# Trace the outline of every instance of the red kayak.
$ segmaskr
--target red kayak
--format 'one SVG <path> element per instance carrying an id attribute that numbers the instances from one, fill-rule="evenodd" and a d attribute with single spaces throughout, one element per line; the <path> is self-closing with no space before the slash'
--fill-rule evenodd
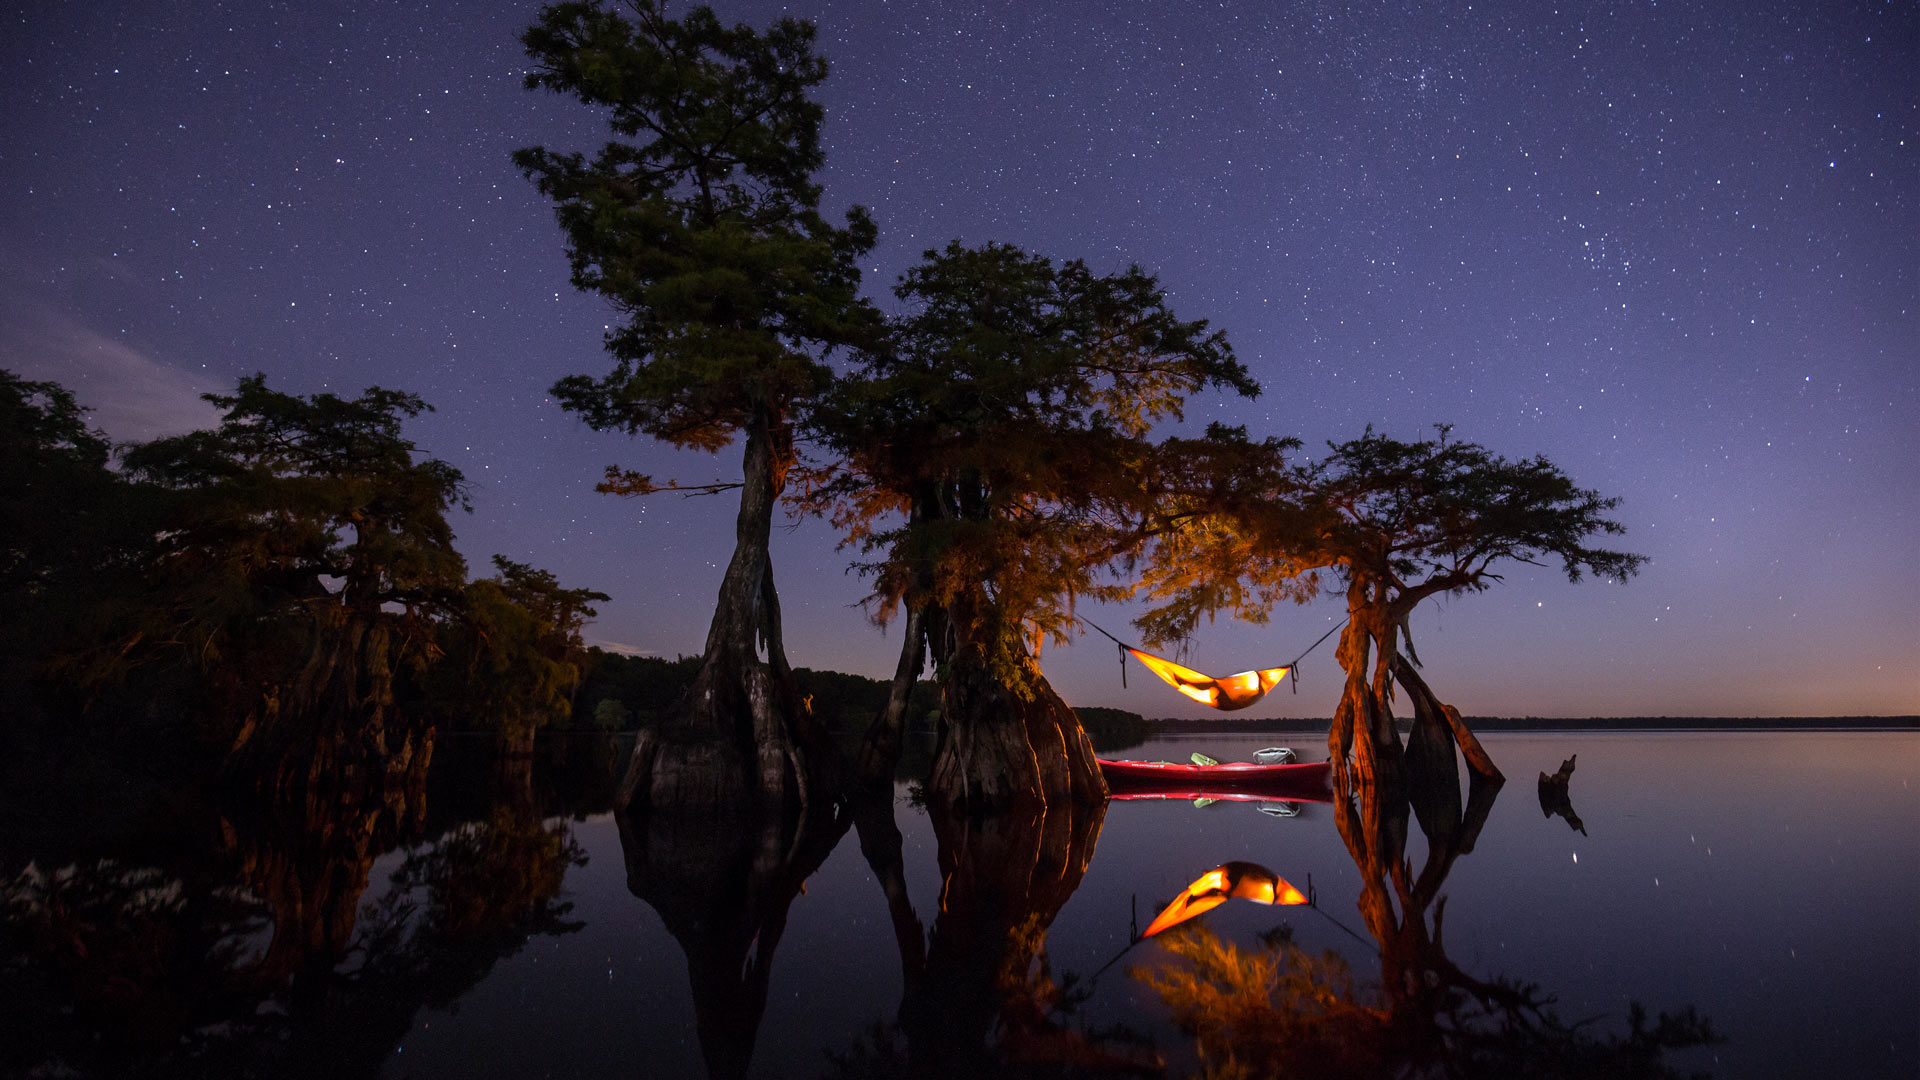
<path id="1" fill-rule="evenodd" d="M 1331 770 L 1329 763 L 1261 764 L 1240 762 L 1205 765 L 1182 763 L 1103 760 L 1099 761 L 1113 799 L 1167 798 L 1190 799 L 1201 798 L 1328 802 L 1332 801 Z"/>

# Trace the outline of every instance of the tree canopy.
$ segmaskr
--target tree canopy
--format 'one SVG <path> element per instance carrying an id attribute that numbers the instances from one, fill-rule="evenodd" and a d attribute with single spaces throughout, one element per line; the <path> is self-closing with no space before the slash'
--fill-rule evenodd
<path id="1" fill-rule="evenodd" d="M 1503 579 L 1493 568 L 1508 560 L 1537 565 L 1557 562 L 1571 583 L 1590 573 L 1609 580 L 1632 577 L 1645 557 L 1588 545 L 1590 536 L 1623 534 L 1624 527 L 1607 516 L 1621 501 L 1575 485 L 1556 465 L 1541 456 L 1511 461 L 1479 445 L 1452 439 L 1450 426 L 1440 425 L 1434 438 L 1405 443 L 1368 430 L 1361 438 L 1330 445 L 1331 454 L 1301 467 L 1296 475 L 1309 513 L 1322 519 L 1320 542 L 1310 559 L 1333 567 L 1343 582 L 1385 591 L 1408 608 L 1429 596 L 1482 591 Z"/>
<path id="2" fill-rule="evenodd" d="M 831 418 L 815 419 L 822 441 L 835 456 L 809 495 L 870 558 L 872 611 L 883 621 L 904 607 L 907 616 L 893 702 L 876 727 L 862 773 L 888 776 L 904 697 L 929 647 L 945 679 L 942 746 L 933 783 L 945 798 L 985 802 L 1068 787 L 1063 780 L 1025 775 L 1037 762 L 1074 762 L 1076 797 L 1100 784 L 1081 725 L 1041 678 L 1033 656 L 1043 636 L 1065 637 L 1076 598 L 1124 588 L 1108 574 L 1149 536 L 1159 520 L 1153 480 L 1164 453 L 1147 437 L 1155 421 L 1179 418 L 1186 395 L 1209 386 L 1258 393 L 1221 333 L 1174 316 L 1156 279 L 1137 268 L 1099 276 L 1078 260 L 1061 263 L 999 243 L 971 249 L 954 242 L 906 273 L 894 291 L 906 308 L 857 372 L 838 383 Z"/>
<path id="3" fill-rule="evenodd" d="M 1407 619 L 1418 604 L 1431 596 L 1481 592 L 1501 580 L 1503 564 L 1557 565 L 1575 583 L 1588 574 L 1621 581 L 1637 573 L 1645 557 L 1592 545 L 1592 537 L 1621 534 L 1625 528 L 1609 516 L 1620 500 L 1577 485 L 1544 456 L 1510 460 L 1475 443 L 1459 441 L 1441 424 L 1432 438 L 1404 442 L 1367 429 L 1360 438 L 1329 444 L 1327 456 L 1293 466 L 1269 485 L 1265 495 L 1208 518 L 1177 540 L 1182 559 L 1212 565 L 1234 565 L 1243 580 L 1217 591 L 1176 593 L 1176 575 L 1149 582 L 1158 603 L 1139 623 L 1150 636 L 1164 639 L 1188 633 L 1200 615 L 1222 610 L 1259 621 L 1277 596 L 1307 599 L 1323 586 L 1345 593 L 1349 618 L 1337 654 L 1350 682 L 1329 738 L 1343 756 L 1354 723 L 1378 742 L 1398 745 L 1388 704 L 1392 679 L 1416 683 Z M 1422 684 L 1410 687 L 1424 711 L 1447 712 Z"/>
<path id="4" fill-rule="evenodd" d="M 461 596 L 459 618 L 446 624 L 445 655 L 427 682 L 432 708 L 456 722 L 481 723 L 496 729 L 506 747 L 517 753 L 529 752 L 537 729 L 570 717 L 588 654 L 579 631 L 596 612 L 592 604 L 610 599 L 607 594 L 587 589 L 565 589 L 552 573 L 495 555 L 495 575 L 469 583 Z"/>
<path id="5" fill-rule="evenodd" d="M 151 539 L 154 523 L 149 495 L 110 469 L 111 447 L 105 435 L 87 425 L 85 410 L 68 390 L 53 382 L 28 380 L 0 368 L 0 603 L 10 614 L 0 635 L 0 656 L 15 658 L 38 650 L 71 626 L 90 596 L 117 588 Z"/>
<path id="6" fill-rule="evenodd" d="M 1259 392 L 1220 331 L 1174 316 L 1157 281 L 1139 268 L 1098 276 L 1078 259 L 1059 264 L 1001 243 L 970 249 L 955 242 L 907 272 L 894 292 L 909 308 L 895 323 L 887 348 L 870 354 L 860 372 L 841 382 L 833 421 L 824 434 L 839 471 L 815 493 L 850 541 L 872 556 L 874 612 L 884 620 L 902 603 L 967 604 L 980 632 L 1003 661 L 1036 633 L 1065 638 L 1075 598 L 1101 592 L 1104 572 L 1154 530 L 1172 454 L 1147 438 L 1156 421 L 1181 419 L 1188 394 L 1219 387 L 1251 398 Z"/>
<path id="7" fill-rule="evenodd" d="M 303 397 L 273 391 L 258 374 L 241 379 L 235 393 L 204 395 L 224 413 L 219 427 L 133 446 L 123 457 L 128 472 L 170 494 L 165 524 L 148 559 L 141 603 L 123 605 L 134 621 L 98 659 L 96 677 L 123 661 L 183 662 L 205 673 L 214 713 L 238 749 L 263 732 L 279 741 L 319 729 L 373 734 L 377 745 L 392 701 L 393 671 L 403 664 L 418 670 L 437 656 L 433 620 L 452 611 L 466 574 L 445 514 L 466 504 L 462 475 L 445 461 L 420 457 L 401 425 L 430 408 L 414 394 L 371 388 L 352 400 L 326 393 Z"/>
<path id="8" fill-rule="evenodd" d="M 818 352 L 857 334 L 871 315 L 859 298 L 857 258 L 874 242 L 875 230 L 864 209 L 853 207 L 844 226 L 833 226 L 818 210 L 821 107 L 807 95 L 826 75 L 826 62 L 813 53 L 813 25 L 784 18 L 762 33 L 744 25 L 728 28 L 705 6 L 671 20 L 657 0 L 632 0 L 622 12 L 597 2 L 548 6 L 522 39 L 535 65 L 527 87 L 565 94 L 605 111 L 614 137 L 594 157 L 535 146 L 515 153 L 514 161 L 555 203 L 576 287 L 606 297 L 624 318 L 605 337 L 615 368 L 606 376 L 572 375 L 555 384 L 555 396 L 594 427 L 654 436 L 674 444 L 717 450 L 754 423 L 781 423 L 781 411 L 813 394 L 827 377 Z M 610 482 L 619 491 L 647 491 L 651 478 L 613 469 Z"/>

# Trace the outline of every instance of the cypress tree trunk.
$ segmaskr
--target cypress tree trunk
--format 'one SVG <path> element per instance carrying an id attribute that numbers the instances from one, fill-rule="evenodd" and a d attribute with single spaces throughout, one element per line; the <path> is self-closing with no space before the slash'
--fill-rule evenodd
<path id="1" fill-rule="evenodd" d="M 930 644 L 945 635 L 941 612 L 928 598 L 934 592 L 934 573 L 931 564 L 923 558 L 914 568 L 914 591 L 907 596 L 903 644 L 887 703 L 866 734 L 855 771 L 860 783 L 870 788 L 889 786 L 897 770 L 904 717 Z M 943 514 L 938 490 L 932 483 L 918 483 L 909 504 L 909 529 Z"/>
<path id="2" fill-rule="evenodd" d="M 1373 778 L 1383 770 L 1396 770 L 1402 753 L 1390 703 L 1391 678 L 1390 663 L 1396 641 L 1395 622 L 1383 596 L 1371 595 L 1365 585 L 1356 582 L 1349 590 L 1349 620 L 1341 635 L 1336 658 L 1347 675 L 1346 685 L 1329 731 L 1329 758 L 1343 769 L 1351 752 L 1353 766 L 1362 778 Z"/>
<path id="3" fill-rule="evenodd" d="M 813 780 L 811 754 L 820 741 L 784 654 L 780 616 L 769 552 L 771 520 L 791 451 L 791 432 L 764 407 L 755 410 L 747 426 L 744 479 L 736 525 L 736 546 L 722 583 L 700 670 L 690 688 L 653 729 L 642 729 L 615 807 L 693 813 L 758 806 L 808 805 Z"/>
<path id="4" fill-rule="evenodd" d="M 912 690 L 922 671 L 925 652 L 929 614 L 925 608 L 913 607 L 906 614 L 902 650 L 891 685 L 887 702 L 866 733 L 856 767 L 856 779 L 867 788 L 890 785 L 898 766 L 905 712 L 910 704 Z"/>
<path id="5" fill-rule="evenodd" d="M 1476 737 L 1465 724 L 1458 709 L 1441 702 L 1404 657 L 1395 656 L 1394 676 L 1412 700 L 1416 717 L 1416 732 L 1425 733 L 1424 737 L 1434 743 L 1443 746 L 1449 762 L 1453 745 L 1457 742 L 1462 755 L 1475 774 L 1488 780 L 1505 781 L 1503 776 Z"/>
<path id="6" fill-rule="evenodd" d="M 1023 646 L 1016 646 L 1019 667 L 1010 674 L 994 670 L 984 643 L 969 639 L 979 622 L 956 610 L 947 617 L 938 643 L 946 671 L 940 736 L 928 790 L 947 805 L 977 814 L 1017 807 L 1045 807 L 1064 802 L 1085 806 L 1105 801 L 1108 792 L 1090 741 L 1077 716 L 1049 685 Z"/>

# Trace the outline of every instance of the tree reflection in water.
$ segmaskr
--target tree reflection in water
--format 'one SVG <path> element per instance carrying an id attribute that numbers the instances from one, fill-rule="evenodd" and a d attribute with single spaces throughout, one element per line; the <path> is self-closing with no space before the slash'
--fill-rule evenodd
<path id="1" fill-rule="evenodd" d="M 52 870 L 31 866 L 4 885 L 4 945 L 0 997 L 13 1003 L 0 1018 L 0 1071 L 75 1076 L 328 1076 L 373 1075 L 412 1026 L 420 1007 L 450 1004 L 535 935 L 571 932 L 558 891 L 567 868 L 584 860 L 564 821 L 542 821 L 530 790 L 500 779 L 490 815 L 411 850 L 379 900 L 363 905 L 374 861 L 420 829 L 425 813 L 425 759 L 413 769 L 291 792 L 230 794 L 211 822 L 167 843 L 173 857 L 155 866 L 94 857 Z"/>
<path id="2" fill-rule="evenodd" d="M 1241 950 L 1192 923 L 1160 939 L 1186 966 L 1129 969 L 1170 1007 L 1180 1028 L 1193 1036 L 1204 1075 L 1226 1077 L 1517 1077 L 1657 1077 L 1679 1075 L 1660 1062 L 1664 1052 L 1718 1041 L 1711 1027 L 1690 1008 L 1649 1022 L 1638 1003 L 1631 1008 L 1626 1035 L 1601 1037 L 1558 1018 L 1551 997 L 1534 985 L 1470 977 L 1446 956 L 1443 941 L 1445 902 L 1440 889 L 1456 861 L 1472 851 L 1500 789 L 1500 781 L 1473 774 L 1463 807 L 1451 744 L 1423 742 L 1421 724 L 1400 763 L 1337 777 L 1335 807 L 1338 831 L 1361 873 L 1360 912 L 1380 951 L 1380 980 L 1377 995 L 1360 991 L 1344 959 L 1332 952 L 1309 956 L 1284 929 L 1265 936 L 1256 950 Z M 1426 858 L 1416 875 L 1406 853 L 1409 811 L 1427 840 Z"/>
<path id="3" fill-rule="evenodd" d="M 630 891 L 657 911 L 686 954 L 698 1037 L 710 1075 L 719 1079 L 746 1076 L 765 1006 L 774 953 L 784 932 L 790 906 L 845 833 L 852 819 L 841 807 L 828 806 L 810 813 L 790 812 L 677 815 L 659 811 L 643 815 L 617 814 Z"/>
<path id="4" fill-rule="evenodd" d="M 1091 1032 L 1061 1023 L 1083 997 L 1072 978 L 1056 978 L 1046 955 L 1047 930 L 1077 888 L 1094 853 L 1106 808 L 1063 805 L 976 817 L 929 805 L 942 880 L 939 908 L 930 935 L 908 899 L 893 806 L 884 798 L 857 803 L 854 815 L 864 856 L 886 895 L 901 958 L 904 992 L 896 1024 L 876 1024 L 865 1044 L 829 1055 L 836 1077 L 924 1076 L 931 1077 L 1114 1075 L 1161 1075 L 1160 1059 L 1127 1031 Z"/>

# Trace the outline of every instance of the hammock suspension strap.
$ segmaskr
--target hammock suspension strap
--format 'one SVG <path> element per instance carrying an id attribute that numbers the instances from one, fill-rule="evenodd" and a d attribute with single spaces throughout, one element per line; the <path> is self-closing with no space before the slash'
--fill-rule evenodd
<path id="1" fill-rule="evenodd" d="M 1284 668 L 1293 693 L 1297 694 L 1299 663 L 1329 637 L 1346 625 L 1346 619 L 1325 632 Z M 1091 620 L 1082 618 L 1086 624 L 1115 643 L 1119 652 L 1123 690 L 1127 684 L 1126 663 L 1129 652 L 1147 655 L 1143 651 L 1122 641 Z"/>

